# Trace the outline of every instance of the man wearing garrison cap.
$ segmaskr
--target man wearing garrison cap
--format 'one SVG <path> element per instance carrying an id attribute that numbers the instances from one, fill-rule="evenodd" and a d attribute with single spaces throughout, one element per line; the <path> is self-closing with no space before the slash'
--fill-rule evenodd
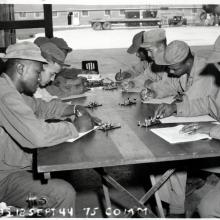
<path id="1" fill-rule="evenodd" d="M 161 49 L 166 47 L 166 41 L 165 30 L 161 29 L 151 29 L 153 30 L 146 31 L 142 31 L 138 33 L 133 37 L 132 44 L 128 49 L 127 52 L 131 54 L 137 53 L 136 54 L 136 56 L 140 58 L 140 62 L 135 65 L 131 68 L 120 73 L 120 72 L 116 74 L 115 78 L 119 81 L 124 81 L 123 84 L 130 84 L 131 89 L 132 87 L 139 88 L 139 91 L 142 87 L 143 88 L 145 80 L 150 80 L 150 82 L 154 82 L 162 79 L 163 73 L 164 73 L 164 69 L 163 67 L 157 68 L 160 66 L 156 65 L 155 66 L 154 58 L 150 51 L 150 54 L 149 51 L 149 46 L 156 47 L 156 48 L 160 47 Z M 148 36 L 150 36 L 150 41 L 149 43 L 148 41 Z M 145 48 L 145 47 L 147 41 L 148 43 L 147 48 Z M 130 89 L 129 87 L 128 85 L 128 89 Z M 151 37 L 154 36 L 154 38 Z"/>

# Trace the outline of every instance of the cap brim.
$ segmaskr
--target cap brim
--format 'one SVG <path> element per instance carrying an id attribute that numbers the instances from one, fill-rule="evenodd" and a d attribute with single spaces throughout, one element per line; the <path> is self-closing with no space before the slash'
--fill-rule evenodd
<path id="1" fill-rule="evenodd" d="M 33 58 L 22 56 L 24 57 L 20 56 L 5 56 L 4 58 L 0 58 L 5 62 L 9 59 L 14 59 L 29 60 L 36 61 L 44 63 L 48 63 L 48 61 L 42 58 L 43 59 L 39 58 Z"/>
<path id="2" fill-rule="evenodd" d="M 129 54 L 133 54 L 137 52 L 138 48 L 132 44 L 127 50 L 127 51 Z"/>
<path id="3" fill-rule="evenodd" d="M 61 65 L 61 66 L 66 67 L 70 67 L 72 65 L 64 63 L 62 64 Z"/>
<path id="4" fill-rule="evenodd" d="M 73 49 L 69 47 L 67 48 L 65 48 L 68 52 L 69 53 L 73 51 Z"/>
<path id="5" fill-rule="evenodd" d="M 220 62 L 220 53 L 218 52 L 213 52 L 210 56 L 206 61 L 206 63 L 215 63 Z"/>
<path id="6" fill-rule="evenodd" d="M 141 47 L 144 48 L 148 48 L 152 45 L 149 43 L 143 43 L 139 46 Z"/>

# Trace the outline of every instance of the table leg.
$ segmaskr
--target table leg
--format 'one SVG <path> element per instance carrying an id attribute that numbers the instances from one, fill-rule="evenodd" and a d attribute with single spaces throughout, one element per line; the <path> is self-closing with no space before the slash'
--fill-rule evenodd
<path id="1" fill-rule="evenodd" d="M 116 189 L 121 192 L 126 194 L 131 199 L 132 199 L 135 204 L 134 211 L 134 212 L 138 213 L 142 217 L 156 217 L 150 209 L 146 207 L 143 203 L 139 202 L 139 200 L 128 191 L 116 181 L 110 176 L 107 174 L 105 172 L 103 168 L 95 168 L 96 172 L 98 172 L 103 179 Z M 143 216 L 143 213 L 142 215 L 137 211 L 141 209 L 142 210 L 147 210 L 147 215 Z M 133 215 L 132 213 L 131 215 Z"/>
<path id="2" fill-rule="evenodd" d="M 148 191 L 140 200 L 141 203 L 144 204 L 162 185 L 166 182 L 175 171 L 175 169 L 170 169 L 165 172 L 157 183 L 150 188 L 152 189 L 148 190 Z"/>
<path id="3" fill-rule="evenodd" d="M 104 195 L 105 196 L 106 208 L 107 209 L 113 210 L 112 209 L 110 197 L 109 190 L 105 183 L 102 183 Z M 112 217 L 112 213 L 111 215 L 108 217 Z"/>
<path id="4" fill-rule="evenodd" d="M 158 217 L 164 218 L 165 218 L 165 217 L 161 201 L 161 199 L 160 199 L 158 191 L 157 190 L 154 194 L 156 201 L 157 206 L 159 211 L 159 215 L 161 215 Z M 152 186 L 154 186 L 156 183 L 154 175 L 150 175 L 150 178 Z"/>
<path id="5" fill-rule="evenodd" d="M 175 169 L 170 169 L 166 171 L 162 176 L 158 182 L 152 186 L 150 190 L 148 190 L 148 192 L 138 201 L 142 204 L 145 204 L 154 193 L 155 195 L 155 193 L 169 178 L 175 171 Z M 131 217 L 133 216 L 132 213 L 126 216 L 127 217 Z"/>

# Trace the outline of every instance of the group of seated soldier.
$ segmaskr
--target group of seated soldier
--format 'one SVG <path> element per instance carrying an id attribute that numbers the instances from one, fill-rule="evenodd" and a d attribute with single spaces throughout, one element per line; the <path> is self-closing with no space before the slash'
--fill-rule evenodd
<path id="1" fill-rule="evenodd" d="M 72 50 L 62 38 L 53 38 L 39 37 L 32 43 L 28 42 L 18 43 L 9 46 L 2 58 L 1 64 L 0 91 L 0 145 L 2 149 L 1 157 L 0 186 L 0 200 L 16 207 L 25 207 L 25 197 L 33 191 L 39 198 L 44 197 L 47 201 L 47 206 L 56 210 L 70 208 L 74 210 L 71 217 L 75 217 L 75 192 L 73 187 L 64 180 L 56 179 L 49 180 L 47 185 L 41 184 L 40 179 L 33 179 L 32 166 L 32 157 L 35 148 L 50 147 L 66 141 L 71 138 L 76 137 L 82 132 L 92 129 L 96 124 L 100 124 L 101 120 L 91 115 L 83 106 L 64 103 L 58 98 L 86 92 L 86 79 L 77 76 L 84 70 L 74 68 L 65 62 L 66 57 Z M 154 118 L 163 118 L 174 114 L 178 116 L 195 116 L 209 114 L 219 120 L 219 91 L 218 78 L 220 74 L 220 35 L 216 40 L 212 53 L 207 59 L 199 56 L 191 51 L 190 46 L 183 41 L 175 40 L 167 44 L 165 29 L 154 29 L 147 31 L 141 31 L 134 36 L 133 41 L 127 52 L 131 54 L 136 54 L 140 60 L 138 64 L 125 71 L 120 72 L 115 75 L 116 82 L 120 82 L 124 92 L 135 88 L 139 90 L 141 100 L 152 98 L 162 98 L 170 96 L 179 97 L 171 104 L 161 104 L 155 111 Z M 187 171 L 175 172 L 159 190 L 160 199 L 169 205 L 169 215 L 176 217 L 185 216 L 185 196 L 187 176 Z M 220 181 L 215 187 L 203 197 L 198 207 L 198 211 L 201 217 L 220 217 Z M 220 139 L 220 126 L 213 124 L 199 125 L 194 123 L 184 127 L 182 132 L 191 133 L 205 133 L 216 139 Z M 51 119 L 63 119 L 59 122 L 50 123 L 46 120 Z M 51 217 L 60 217 L 60 212 L 54 211 Z M 157 178 L 162 177 L 158 174 Z"/>
<path id="2" fill-rule="evenodd" d="M 115 75 L 115 79 L 121 83 L 124 90 L 131 91 L 138 88 L 140 92 L 140 99 L 144 101 L 153 98 L 162 98 L 170 96 L 175 96 L 175 101 L 170 104 L 161 104 L 156 108 L 153 119 L 166 117 L 171 115 L 180 116 L 197 116 L 209 114 L 219 121 L 220 103 L 220 89 L 219 79 L 220 75 L 220 35 L 215 41 L 211 55 L 207 59 L 192 52 L 190 47 L 186 42 L 178 40 L 171 41 L 167 46 L 166 39 L 165 29 L 156 29 L 145 32 L 141 31 L 134 36 L 132 46 L 126 51 L 131 54 L 135 53 L 140 58 L 140 62 L 130 69 L 120 72 Z M 187 173 L 182 171 L 174 174 L 159 190 L 159 194 L 162 201 L 169 204 L 169 211 L 172 216 L 185 216 L 185 196 Z M 219 183 L 202 198 L 198 206 L 198 212 L 201 217 L 220 217 L 220 180 Z M 199 133 L 205 133 L 216 139 L 220 139 L 220 125 L 211 124 L 202 125 L 195 123 L 183 126 L 182 132 L 190 134 Z M 220 167 L 209 168 L 209 172 L 220 173 Z"/>

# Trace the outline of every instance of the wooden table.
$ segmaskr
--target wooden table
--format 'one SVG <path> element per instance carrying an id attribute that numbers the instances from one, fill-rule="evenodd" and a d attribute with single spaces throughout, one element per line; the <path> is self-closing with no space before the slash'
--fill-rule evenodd
<path id="1" fill-rule="evenodd" d="M 74 170 L 78 169 L 97 168 L 102 168 L 112 166 L 135 164 L 150 163 L 168 161 L 179 161 L 183 160 L 213 157 L 220 157 L 220 142 L 216 140 L 204 140 L 193 142 L 177 144 L 174 145 L 170 144 L 153 133 L 147 128 L 142 128 L 137 126 L 137 121 L 142 121 L 146 118 L 153 115 L 155 105 L 143 104 L 138 100 L 136 105 L 128 106 L 121 106 L 118 104 L 128 97 L 138 97 L 137 93 L 122 93 L 118 91 L 105 91 L 96 89 L 93 94 L 85 99 L 80 99 L 74 102 L 81 104 L 86 104 L 90 101 L 95 101 L 103 105 L 94 110 L 90 110 L 92 114 L 97 116 L 105 122 L 120 123 L 122 128 L 105 133 L 99 130 L 94 131 L 73 143 L 63 143 L 53 147 L 48 148 L 38 149 L 37 156 L 37 172 L 44 173 L 46 178 L 49 177 L 49 173 L 55 171 Z M 146 201 L 160 186 L 174 171 L 171 169 L 166 172 L 159 186 L 152 188 L 150 194 L 145 195 L 141 200 L 136 202 L 143 205 Z M 124 191 L 124 188 L 120 186 L 110 177 L 102 171 L 98 170 L 106 180 L 112 184 L 119 190 Z M 108 194 L 106 187 L 104 191 Z M 171 126 L 169 125 L 161 125 L 164 126 Z M 110 200 L 108 204 L 110 207 Z"/>

